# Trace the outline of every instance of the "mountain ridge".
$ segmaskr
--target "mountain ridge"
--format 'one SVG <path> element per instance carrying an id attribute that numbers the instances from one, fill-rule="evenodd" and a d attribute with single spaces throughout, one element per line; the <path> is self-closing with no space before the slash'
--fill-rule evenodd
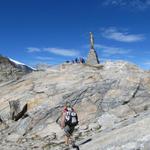
<path id="1" fill-rule="evenodd" d="M 19 62 L 7 57 L 5 57 L 1 55 L 0 56 L 0 82 L 7 81 L 19 78 L 26 74 L 31 73 L 33 70 L 34 72 L 34 69 L 22 63 L 19 63 Z"/>

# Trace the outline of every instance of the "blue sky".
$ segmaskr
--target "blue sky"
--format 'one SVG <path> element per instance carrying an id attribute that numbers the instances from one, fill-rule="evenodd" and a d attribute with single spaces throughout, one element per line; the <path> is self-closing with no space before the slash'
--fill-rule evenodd
<path id="1" fill-rule="evenodd" d="M 71 60 L 79 56 L 86 58 L 89 51 L 89 33 L 90 31 L 94 33 L 95 43 L 95 48 L 98 54 L 100 61 L 103 62 L 109 60 L 125 60 L 136 64 L 145 69 L 150 69 L 150 0 L 0 0 L 0 54 L 22 62 L 28 65 L 34 66 L 36 64 L 41 63 L 56 64 L 61 63 L 67 60 Z"/>

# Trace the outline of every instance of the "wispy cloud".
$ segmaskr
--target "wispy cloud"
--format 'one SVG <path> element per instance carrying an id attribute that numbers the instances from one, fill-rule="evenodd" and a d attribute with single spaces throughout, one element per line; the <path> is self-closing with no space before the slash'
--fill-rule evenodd
<path id="1" fill-rule="evenodd" d="M 114 27 L 110 27 L 108 28 L 103 28 L 101 29 L 102 33 L 102 36 L 108 39 L 111 39 L 122 42 L 135 42 L 144 40 L 144 38 L 145 38 L 143 34 L 131 34 L 126 31 L 123 31 L 123 32 L 118 29 Z"/>
<path id="2" fill-rule="evenodd" d="M 47 52 L 52 53 L 57 55 L 66 56 L 71 56 L 69 57 L 75 56 L 79 56 L 80 54 L 81 53 L 77 50 L 71 49 L 55 48 L 50 48 L 52 47 L 44 48 L 40 48 L 32 47 L 28 47 L 27 50 L 27 52 L 31 53 L 40 52 Z M 38 59 L 44 59 L 42 57 L 38 57 Z M 51 58 L 46 58 L 49 59 Z"/>
<path id="3" fill-rule="evenodd" d="M 146 65 L 150 67 L 150 61 L 146 61 L 145 63 L 144 61 L 144 65 Z"/>
<path id="4" fill-rule="evenodd" d="M 120 48 L 119 47 L 115 47 L 107 46 L 99 44 L 95 44 L 95 48 L 102 50 L 102 52 L 103 52 L 105 56 L 116 55 L 120 55 L 129 54 L 131 51 L 132 50 Z"/>
<path id="5" fill-rule="evenodd" d="M 150 61 L 145 61 L 141 63 L 140 66 L 145 69 L 148 70 L 150 70 Z"/>
<path id="6" fill-rule="evenodd" d="M 27 52 L 31 53 L 34 52 L 40 52 L 41 50 L 41 49 L 34 47 L 28 47 L 27 50 Z"/>
<path id="7" fill-rule="evenodd" d="M 105 0 L 104 2 L 103 0 L 103 5 L 106 6 L 112 5 L 113 6 L 124 7 L 125 8 L 129 7 L 134 8 L 140 10 L 144 10 L 150 7 L 150 0 Z"/>
<path id="8" fill-rule="evenodd" d="M 50 61 L 54 59 L 52 57 L 48 57 L 38 56 L 36 58 L 37 60 L 46 61 Z"/>
<path id="9" fill-rule="evenodd" d="M 66 56 L 79 56 L 80 55 L 79 51 L 70 49 L 54 48 L 45 48 L 42 50 L 49 52 L 59 55 Z"/>

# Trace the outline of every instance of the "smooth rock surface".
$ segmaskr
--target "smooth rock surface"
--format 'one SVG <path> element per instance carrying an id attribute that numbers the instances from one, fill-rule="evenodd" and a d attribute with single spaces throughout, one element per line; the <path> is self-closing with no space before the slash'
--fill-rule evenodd
<path id="1" fill-rule="evenodd" d="M 150 119 L 149 121 L 150 113 L 150 103 L 149 99 L 150 95 L 150 72 L 142 70 L 133 64 L 126 62 L 120 61 L 118 62 L 107 62 L 102 65 L 91 66 L 84 64 L 64 64 L 53 67 L 43 68 L 45 69 L 21 76 L 19 79 L 10 81 L 10 80 L 0 83 L 0 132 L 0 149 L 6 149 L 18 150 L 43 149 L 62 150 L 64 146 L 63 131 L 56 122 L 56 119 L 60 117 L 65 101 L 70 101 L 78 113 L 79 119 L 79 127 L 77 127 L 75 131 L 76 143 L 83 143 L 79 145 L 81 150 L 88 150 L 86 149 L 95 150 L 107 150 L 111 149 L 120 150 L 130 150 L 134 148 L 142 150 L 150 148 L 149 146 L 150 136 Z M 10 121 L 10 114 L 9 101 L 13 100 L 19 100 L 21 109 L 26 104 L 28 104 L 28 108 L 26 116 L 16 121 Z"/>

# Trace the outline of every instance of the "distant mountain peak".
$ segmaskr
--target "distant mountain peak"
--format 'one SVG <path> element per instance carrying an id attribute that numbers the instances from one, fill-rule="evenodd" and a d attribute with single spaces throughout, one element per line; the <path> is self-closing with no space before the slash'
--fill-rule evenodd
<path id="1" fill-rule="evenodd" d="M 25 75 L 32 72 L 33 71 L 37 70 L 33 68 L 24 64 L 25 63 L 22 63 L 11 58 L 5 57 L 1 55 L 0 56 L 0 82 L 12 80 L 17 79 L 23 76 L 24 75 Z"/>
<path id="2" fill-rule="evenodd" d="M 26 66 L 32 69 L 32 70 L 36 70 L 36 69 L 23 63 L 18 61 L 11 58 L 8 58 L 8 59 L 18 65 L 21 65 Z"/>

